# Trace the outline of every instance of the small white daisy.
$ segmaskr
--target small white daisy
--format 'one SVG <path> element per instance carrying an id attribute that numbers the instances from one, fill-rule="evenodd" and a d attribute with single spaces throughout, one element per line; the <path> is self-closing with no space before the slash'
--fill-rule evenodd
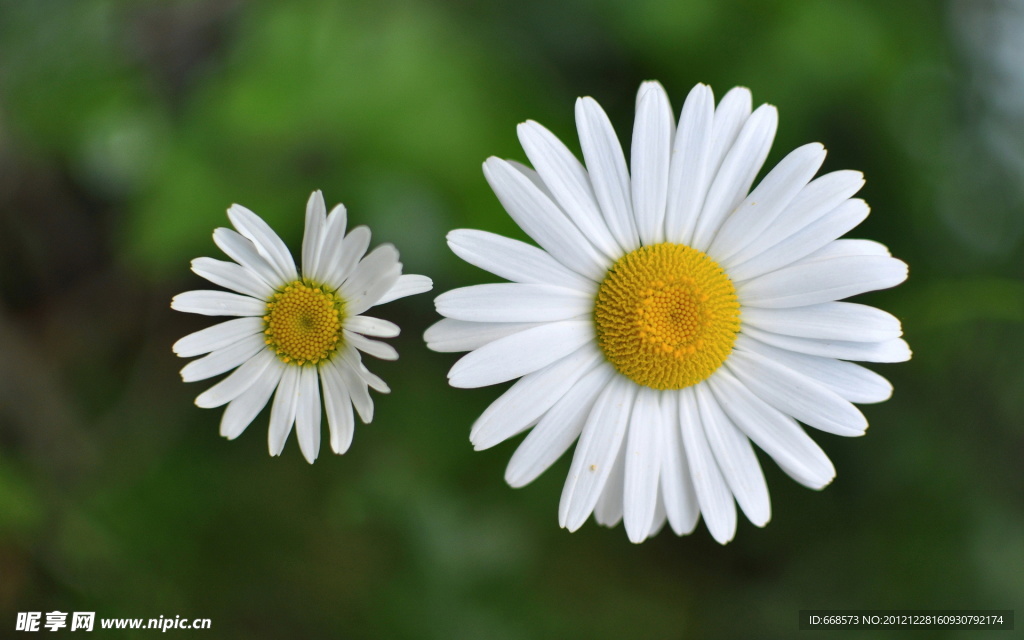
<path id="1" fill-rule="evenodd" d="M 286 245 L 264 220 L 245 207 L 235 204 L 226 212 L 235 230 L 220 227 L 213 232 L 214 243 L 235 262 L 203 257 L 192 260 L 192 270 L 203 278 L 238 293 L 215 290 L 188 291 L 174 297 L 170 307 L 179 311 L 214 316 L 241 316 L 186 336 L 174 344 L 173 351 L 182 358 L 208 354 L 187 364 L 180 372 L 186 382 L 206 379 L 235 370 L 195 399 L 198 406 L 209 409 L 227 404 L 219 432 L 230 440 L 239 436 L 275 394 L 270 414 L 269 447 L 271 455 L 280 455 L 294 423 L 301 452 L 311 464 L 320 451 L 321 391 L 329 425 L 331 448 L 338 455 L 348 451 L 354 432 L 353 405 L 364 423 L 371 422 L 374 408 L 368 388 L 388 394 L 388 385 L 364 366 L 359 351 L 386 360 L 398 359 L 397 351 L 388 344 L 366 337 L 397 337 L 400 328 L 392 322 L 362 315 L 373 306 L 432 289 L 431 279 L 420 275 L 402 275 L 398 252 L 391 244 L 383 244 L 366 255 L 371 232 L 363 225 L 346 232 L 346 209 L 340 203 L 327 215 L 322 193 L 316 190 L 307 203 L 300 275 Z"/>
<path id="2" fill-rule="evenodd" d="M 864 434 L 868 422 L 852 403 L 874 403 L 890 398 L 892 387 L 883 377 L 849 361 L 896 362 L 911 357 L 897 318 L 875 308 L 836 300 L 902 283 L 908 268 L 877 242 L 838 238 L 866 218 L 869 206 L 853 196 L 864 183 L 860 172 L 836 171 L 812 180 L 826 156 L 822 144 L 808 144 L 790 153 L 748 194 L 776 135 L 777 111 L 769 104 L 752 111 L 749 90 L 733 88 L 716 107 L 710 87 L 698 85 L 689 93 L 677 124 L 662 85 L 647 81 L 638 92 L 629 169 L 608 117 L 592 98 L 578 99 L 575 113 L 585 166 L 550 132 L 533 120 L 519 125 L 519 139 L 535 169 L 492 157 L 484 163 L 485 176 L 506 210 L 540 248 L 480 230 L 454 230 L 448 236 L 449 247 L 463 260 L 513 282 L 463 287 L 438 296 L 435 307 L 444 318 L 425 332 L 428 347 L 441 352 L 469 351 L 449 372 L 451 386 L 474 388 L 521 378 L 475 422 L 469 439 L 480 451 L 532 428 L 511 459 L 504 478 L 515 488 L 528 484 L 578 441 L 559 507 L 559 524 L 574 532 L 593 514 L 599 523 L 613 527 L 622 519 L 630 540 L 640 542 L 659 531 L 666 521 L 679 536 L 693 531 L 699 516 L 720 544 L 732 540 L 737 524 L 736 503 L 751 522 L 762 527 L 771 518 L 768 491 L 752 441 L 798 482 L 818 490 L 834 479 L 834 466 L 798 422 L 842 437 Z"/>

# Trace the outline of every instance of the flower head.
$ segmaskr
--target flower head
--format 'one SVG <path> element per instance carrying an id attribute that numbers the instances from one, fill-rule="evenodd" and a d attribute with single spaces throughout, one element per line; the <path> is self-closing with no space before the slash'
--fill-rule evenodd
<path id="1" fill-rule="evenodd" d="M 255 213 L 235 203 L 227 212 L 234 229 L 217 228 L 213 240 L 233 262 L 204 257 L 192 260 L 192 270 L 209 281 L 233 291 L 207 290 L 183 292 L 172 299 L 171 307 L 179 311 L 214 316 L 239 316 L 189 335 L 174 343 L 173 351 L 183 358 L 207 354 L 187 364 L 180 373 L 186 382 L 206 379 L 235 370 L 196 398 L 196 404 L 207 409 L 226 405 L 219 432 L 229 439 L 237 438 L 275 395 L 270 414 L 269 447 L 271 455 L 280 455 L 294 424 L 300 448 L 310 464 L 316 459 L 320 448 L 321 398 L 327 415 L 332 451 L 342 455 L 350 446 L 354 429 L 353 406 L 364 423 L 372 421 L 373 405 L 368 389 L 389 393 L 387 385 L 363 365 L 360 351 L 385 360 L 396 360 L 399 354 L 388 344 L 370 338 L 397 337 L 400 328 L 394 323 L 362 314 L 374 306 L 433 288 L 429 277 L 402 274 L 397 249 L 386 243 L 367 254 L 371 232 L 363 225 L 346 232 L 346 208 L 339 204 L 327 215 L 323 195 L 318 190 L 310 196 L 306 211 L 301 274 L 282 239 Z"/>
<path id="2" fill-rule="evenodd" d="M 443 319 L 426 331 L 427 345 L 438 351 L 469 351 L 448 373 L 454 387 L 481 387 L 520 378 L 478 418 L 469 436 L 477 449 L 485 449 L 532 428 L 511 459 L 504 478 L 515 488 L 530 483 L 578 440 L 559 508 L 559 524 L 574 532 L 593 514 L 598 522 L 612 527 L 623 519 L 629 539 L 639 543 L 668 523 L 680 535 L 692 532 L 701 515 L 712 536 L 722 544 L 732 539 L 737 523 L 736 503 L 754 525 L 763 526 L 771 518 L 768 491 L 753 445 L 759 446 L 790 476 L 810 488 L 821 489 L 835 477 L 833 465 L 800 424 L 841 436 L 863 435 L 868 423 L 853 403 L 881 402 L 891 395 L 891 385 L 879 375 L 850 361 L 893 362 L 910 358 L 898 319 L 875 308 L 837 300 L 901 283 L 908 269 L 876 241 L 837 239 L 860 223 L 870 212 L 864 201 L 851 198 L 864 183 L 860 172 L 838 171 L 813 179 L 826 156 L 822 144 L 808 144 L 790 153 L 750 191 L 774 138 L 778 113 L 768 104 L 752 110 L 749 90 L 733 88 L 716 107 L 710 88 L 698 84 L 687 97 L 677 123 L 662 85 L 648 81 L 639 89 L 629 166 L 607 116 L 591 97 L 576 101 L 576 119 L 585 166 L 546 128 L 531 120 L 519 126 L 519 138 L 534 168 L 491 157 L 484 164 L 485 176 L 506 210 L 540 248 L 482 231 L 456 229 L 447 236 L 450 248 L 464 260 L 512 282 L 459 288 L 437 297 L 436 306 Z"/>

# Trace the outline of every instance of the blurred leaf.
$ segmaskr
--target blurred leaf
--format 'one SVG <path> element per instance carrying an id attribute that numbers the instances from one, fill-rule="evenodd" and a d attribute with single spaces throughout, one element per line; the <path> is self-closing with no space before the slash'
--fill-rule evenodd
<path id="1" fill-rule="evenodd" d="M 900 303 L 907 316 L 914 318 L 915 329 L 928 330 L 987 321 L 998 321 L 1024 324 L 1024 282 L 1001 278 L 965 278 L 953 280 L 934 280 L 918 288 Z"/>
<path id="2" fill-rule="evenodd" d="M 37 531 L 43 517 L 43 510 L 40 498 L 30 480 L 4 457 L 0 455 L 0 535 L 7 535 L 23 540 Z"/>

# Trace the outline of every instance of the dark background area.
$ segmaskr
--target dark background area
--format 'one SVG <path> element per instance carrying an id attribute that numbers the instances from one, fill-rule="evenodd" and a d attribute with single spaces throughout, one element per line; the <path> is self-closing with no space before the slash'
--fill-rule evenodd
<path id="1" fill-rule="evenodd" d="M 0 635 L 13 634 L 16 611 L 95 611 L 97 616 L 210 618 L 214 627 L 197 638 L 580 638 L 785 637 L 797 635 L 797 610 L 817 608 L 1018 608 L 1024 595 L 1024 86 L 1024 2 L 1006 0 L 948 2 L 688 0 L 474 2 L 470 0 L 347 2 L 0 0 Z M 488 277 L 456 259 L 443 243 L 448 229 L 471 226 L 523 238 L 491 193 L 479 168 L 489 154 L 522 160 L 515 123 L 537 119 L 577 150 L 572 100 L 591 94 L 605 107 L 621 136 L 630 133 L 636 88 L 645 79 L 661 80 L 678 110 L 693 83 L 708 82 L 719 97 L 736 84 L 780 108 L 780 127 L 769 166 L 799 144 L 819 140 L 830 150 L 823 170 L 862 169 L 873 214 L 851 235 L 879 240 L 911 265 L 908 283 L 862 299 L 899 315 L 916 356 L 908 363 L 873 367 L 894 381 L 894 398 L 863 409 L 872 425 L 864 439 L 814 434 L 836 464 L 838 479 L 820 494 L 797 486 L 762 455 L 773 501 L 773 520 L 761 531 L 743 520 L 732 544 L 717 545 L 702 526 L 683 539 L 667 531 L 639 546 L 591 521 L 573 535 L 557 527 L 557 506 L 568 458 L 521 491 L 508 488 L 501 477 L 515 442 L 476 454 L 467 440 L 471 423 L 500 390 L 450 390 L 444 378 L 455 357 L 426 351 L 421 332 L 435 320 L 432 295 Z M 210 320 L 169 310 L 172 294 L 204 285 L 187 267 L 194 256 L 220 256 L 210 236 L 234 201 L 263 215 L 298 253 L 305 199 L 316 189 L 401 252 L 406 272 L 432 275 L 436 292 L 389 304 L 379 314 L 402 325 L 398 363 L 369 363 L 393 388 L 342 458 L 326 452 L 310 467 L 291 438 L 281 459 L 267 456 L 265 413 L 234 443 L 217 436 L 220 411 L 196 409 L 192 401 L 208 384 L 182 384 L 170 344 Z M 907 632 L 846 631 L 843 638 L 897 638 Z M 932 637 L 976 637 L 970 632 L 926 632 Z"/>

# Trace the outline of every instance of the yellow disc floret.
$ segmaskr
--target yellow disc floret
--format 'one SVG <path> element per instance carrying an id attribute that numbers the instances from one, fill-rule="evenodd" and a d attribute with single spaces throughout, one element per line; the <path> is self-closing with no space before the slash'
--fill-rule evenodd
<path id="1" fill-rule="evenodd" d="M 661 390 L 685 388 L 705 380 L 722 365 L 730 353 L 740 328 L 740 309 L 734 284 L 718 264 L 702 252 L 685 245 L 669 243 L 638 248 L 615 262 L 599 286 L 594 314 L 599 345 L 609 361 L 618 371 L 638 384 Z"/>
<path id="2" fill-rule="evenodd" d="M 331 290 L 296 280 L 275 293 L 267 303 L 267 314 L 263 318 L 266 323 L 265 342 L 284 362 L 302 365 L 306 363 L 315 364 L 330 357 L 342 344 L 342 329 L 344 318 L 344 300 Z"/>

